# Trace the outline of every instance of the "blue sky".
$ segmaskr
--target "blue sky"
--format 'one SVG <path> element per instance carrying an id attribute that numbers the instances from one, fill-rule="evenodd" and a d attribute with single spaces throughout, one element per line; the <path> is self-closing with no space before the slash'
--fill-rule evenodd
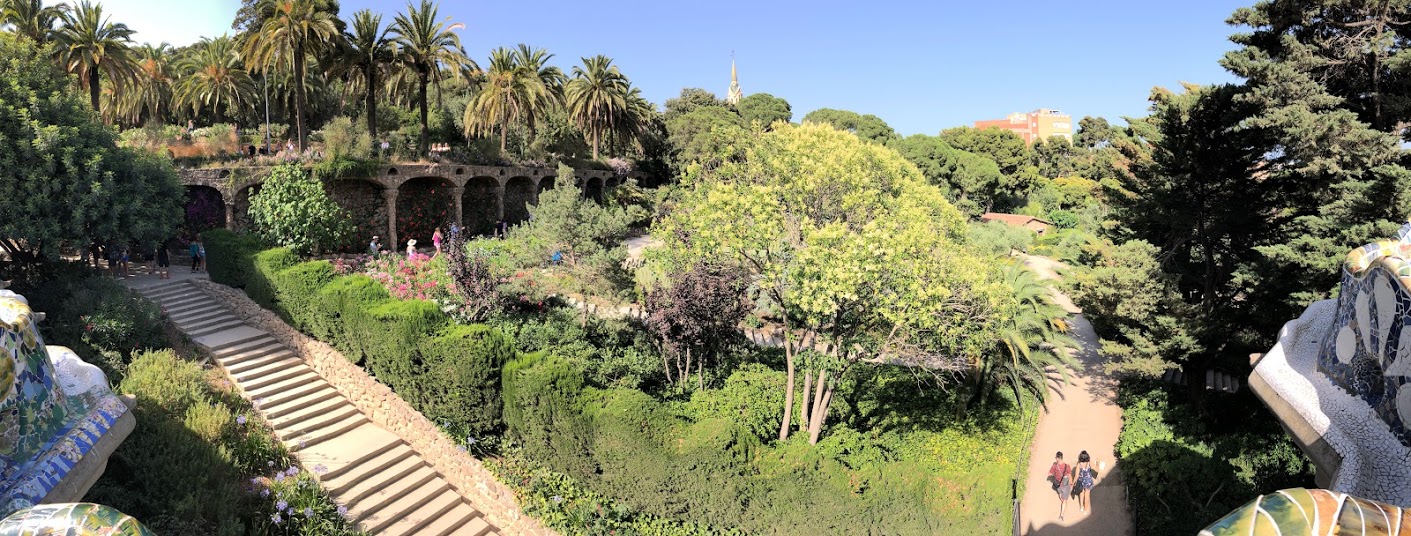
<path id="1" fill-rule="evenodd" d="M 670 2 L 635 0 L 608 2 L 497 2 L 444 0 L 440 12 L 467 26 L 460 34 L 468 52 L 482 63 L 491 48 L 523 42 L 549 49 L 565 72 L 584 55 L 610 55 L 650 101 L 660 104 L 686 87 L 702 87 L 723 96 L 729 84 L 730 54 L 734 51 L 744 93 L 767 92 L 789 100 L 798 119 L 812 109 L 831 107 L 878 115 L 903 134 L 924 133 L 1041 107 L 1062 109 L 1076 117 L 1095 115 L 1111 119 L 1144 114 L 1152 86 L 1178 88 L 1180 82 L 1211 83 L 1234 81 L 1216 62 L 1232 46 L 1226 38 L 1235 30 L 1223 22 L 1235 9 L 1254 0 L 1199 0 L 1161 3 L 1107 0 L 1076 2 L 1030 1 L 953 2 L 845 1 L 746 1 Z M 228 31 L 239 0 L 100 0 L 112 17 L 138 30 L 137 40 L 181 44 Z M 363 7 L 383 12 L 387 23 L 406 2 L 389 0 L 341 0 L 344 17 Z"/>

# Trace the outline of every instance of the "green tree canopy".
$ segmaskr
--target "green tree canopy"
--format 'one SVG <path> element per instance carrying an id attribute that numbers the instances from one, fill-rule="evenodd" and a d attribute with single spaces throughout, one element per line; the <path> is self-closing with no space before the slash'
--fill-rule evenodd
<path id="1" fill-rule="evenodd" d="M 695 162 L 708 162 L 721 153 L 723 147 L 742 134 L 746 126 L 745 121 L 733 111 L 723 107 L 702 107 L 686 114 L 677 116 L 667 121 L 666 125 L 669 143 L 678 151 L 676 158 L 678 170 L 684 170 L 685 166 Z"/>
<path id="2" fill-rule="evenodd" d="M 321 181 L 312 177 L 307 171 L 297 165 L 287 164 L 273 168 L 258 193 L 251 197 L 250 214 L 257 232 L 271 242 L 294 249 L 298 253 L 307 254 L 329 251 L 341 245 L 352 230 L 351 219 L 348 213 L 328 196 Z"/>
<path id="3" fill-rule="evenodd" d="M 72 93 L 70 79 L 55 69 L 46 52 L 28 40 L 0 32 L 0 100 L 0 151 L 0 225 L 0 245 L 13 260 L 30 262 L 57 258 L 62 241 L 85 243 L 93 238 L 123 242 L 134 240 L 150 244 L 171 237 L 180 221 L 183 190 L 169 161 L 162 157 L 117 147 L 113 131 L 97 122 L 88 105 Z"/>
<path id="4" fill-rule="evenodd" d="M 964 246 L 965 218 L 908 162 L 892 150 L 824 125 L 808 124 L 752 134 L 737 140 L 741 153 L 713 167 L 693 167 L 683 180 L 685 191 L 672 215 L 654 231 L 667 245 L 666 261 L 688 266 L 696 262 L 716 262 L 745 268 L 761 296 L 780 312 L 791 335 L 786 347 L 787 389 L 781 440 L 789 434 L 796 365 L 801 359 L 805 366 L 805 401 L 811 388 L 819 394 L 806 404 L 801 420 L 808 428 L 811 441 L 817 441 L 838 379 L 859 363 L 892 362 L 930 370 L 973 371 L 996 341 L 993 325 L 985 321 L 999 299 L 988 260 Z M 818 353 L 812 343 L 814 335 L 834 345 L 833 353 Z"/>
<path id="5" fill-rule="evenodd" d="M 767 93 L 754 93 L 740 100 L 736 107 L 740 115 L 747 124 L 758 122 L 766 129 L 776 121 L 790 122 L 792 118 L 792 110 L 790 105 L 786 100 Z"/>
<path id="6" fill-rule="evenodd" d="M 728 105 L 714 94 L 701 88 L 683 88 L 679 96 L 675 98 L 667 99 L 665 103 L 664 119 L 668 121 L 701 108 L 716 107 L 728 109 Z"/>
<path id="7" fill-rule="evenodd" d="M 887 123 L 877 116 L 869 114 L 865 115 L 850 111 L 825 108 L 821 108 L 808 113 L 803 117 L 802 122 L 824 123 L 832 126 L 837 129 L 851 132 L 863 139 L 880 143 L 884 143 L 897 137 L 896 133 Z"/>
<path id="8" fill-rule="evenodd" d="M 941 188 L 958 208 L 970 215 L 977 216 L 989 210 L 994 204 L 998 188 L 1006 182 L 996 163 L 987 157 L 953 148 L 939 137 L 917 134 L 893 142 L 889 145 L 907 159 L 916 165 L 930 183 Z"/>

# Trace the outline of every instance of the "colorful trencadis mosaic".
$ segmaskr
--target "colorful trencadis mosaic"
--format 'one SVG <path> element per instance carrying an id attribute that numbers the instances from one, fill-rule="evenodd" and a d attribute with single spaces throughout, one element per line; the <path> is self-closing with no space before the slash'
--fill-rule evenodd
<path id="1" fill-rule="evenodd" d="M 135 519 L 107 506 L 88 503 L 66 503 L 41 505 L 20 510 L 0 521 L 0 536 L 52 535 L 57 536 L 155 536 L 152 532 Z"/>
<path id="2" fill-rule="evenodd" d="M 1292 488 L 1261 496 L 1217 521 L 1200 532 L 1200 536 L 1301 536 L 1351 534 L 1370 536 L 1394 536 L 1411 532 L 1411 512 L 1389 504 L 1357 498 L 1341 493 L 1317 489 Z"/>
<path id="3" fill-rule="evenodd" d="M 1411 447 L 1411 222 L 1400 228 L 1398 239 L 1370 244 L 1355 249 L 1348 255 L 1340 284 L 1336 315 L 1319 353 L 1317 363 L 1318 371 L 1335 385 L 1365 403 L 1404 446 Z"/>
<path id="4" fill-rule="evenodd" d="M 42 504 L 76 492 L 72 484 L 51 495 L 130 409 L 109 388 L 100 370 L 63 347 L 46 347 L 35 324 L 44 316 L 31 311 L 25 298 L 5 289 L 0 281 L 0 516 L 9 516 L 0 522 L 0 536 L 15 534 L 115 534 L 149 534 L 140 524 L 110 508 L 88 504 Z M 126 429 L 103 445 L 110 450 L 126 433 Z"/>

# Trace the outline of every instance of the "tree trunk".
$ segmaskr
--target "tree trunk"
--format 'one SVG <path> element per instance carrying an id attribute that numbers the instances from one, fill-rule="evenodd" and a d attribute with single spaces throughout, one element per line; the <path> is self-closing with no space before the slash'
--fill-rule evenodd
<path id="1" fill-rule="evenodd" d="M 308 126 L 306 122 L 307 97 L 305 85 L 305 75 L 304 71 L 305 61 L 302 44 L 296 47 L 293 55 L 295 83 L 295 116 L 299 151 L 303 152 L 307 150 L 307 142 Z"/>
<path id="2" fill-rule="evenodd" d="M 366 108 L 368 131 L 372 140 L 376 142 L 377 138 L 376 117 L 376 72 L 375 65 L 369 65 L 365 67 L 366 91 Z"/>
<path id="3" fill-rule="evenodd" d="M 691 370 L 692 354 L 692 350 L 687 346 L 686 353 L 686 358 L 684 368 L 679 377 L 680 384 L 679 387 L 682 392 L 685 391 L 689 381 L 689 374 Z"/>
<path id="4" fill-rule="evenodd" d="M 811 419 L 811 415 L 808 402 L 811 398 L 813 378 L 812 369 L 805 370 L 805 375 L 803 383 L 804 389 L 802 396 L 803 407 L 801 407 L 799 428 L 802 430 Z"/>
<path id="5" fill-rule="evenodd" d="M 501 122 L 500 149 L 501 155 L 506 155 L 506 150 L 507 128 L 508 121 L 507 119 Z"/>
<path id="6" fill-rule="evenodd" d="M 826 411 L 823 406 L 823 401 L 827 382 L 828 374 L 826 369 L 820 369 L 816 378 L 816 385 L 813 391 L 813 396 L 812 405 L 807 413 L 808 417 L 807 424 L 810 435 L 810 443 L 816 442 L 815 421 L 821 425 L 822 416 Z M 805 399 L 806 405 L 809 400 Z"/>
<path id="7" fill-rule="evenodd" d="M 599 129 L 593 128 L 592 138 L 593 160 L 597 161 L 599 158 L 599 144 L 600 136 Z"/>
<path id="8" fill-rule="evenodd" d="M 669 384 L 676 383 L 672 376 L 671 364 L 667 352 L 663 349 L 662 353 L 664 369 L 665 374 Z"/>
<path id="9" fill-rule="evenodd" d="M 833 385 L 829 384 L 819 406 L 815 409 L 813 419 L 810 423 L 809 432 L 809 440 L 810 444 L 816 444 L 821 435 L 821 429 L 826 419 L 827 411 L 833 397 L 834 389 Z"/>
<path id="10" fill-rule="evenodd" d="M 419 104 L 421 132 L 419 149 L 421 157 L 426 157 L 429 153 L 429 138 L 428 115 L 427 88 L 429 84 L 429 73 L 423 69 L 419 74 Z"/>
<path id="11" fill-rule="evenodd" d="M 699 385 L 699 389 L 704 392 L 704 363 L 705 359 L 704 356 L 698 360 L 697 370 L 698 370 Z"/>
<path id="12" fill-rule="evenodd" d="M 795 365 L 795 358 L 791 341 L 786 338 L 785 342 L 786 362 L 786 374 L 784 410 L 779 435 L 779 439 L 782 441 L 788 438 L 791 415 L 794 399 Z"/>
<path id="13" fill-rule="evenodd" d="M 96 64 L 90 66 L 88 73 L 88 82 L 91 104 L 94 111 L 101 117 L 100 98 L 100 73 Z"/>

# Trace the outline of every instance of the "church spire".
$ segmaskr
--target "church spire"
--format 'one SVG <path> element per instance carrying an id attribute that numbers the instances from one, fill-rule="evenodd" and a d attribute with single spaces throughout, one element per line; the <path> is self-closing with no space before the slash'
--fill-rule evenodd
<path id="1" fill-rule="evenodd" d="M 732 53 L 731 76 L 731 83 L 725 101 L 732 106 L 737 104 L 743 96 L 738 80 L 733 51 Z"/>

